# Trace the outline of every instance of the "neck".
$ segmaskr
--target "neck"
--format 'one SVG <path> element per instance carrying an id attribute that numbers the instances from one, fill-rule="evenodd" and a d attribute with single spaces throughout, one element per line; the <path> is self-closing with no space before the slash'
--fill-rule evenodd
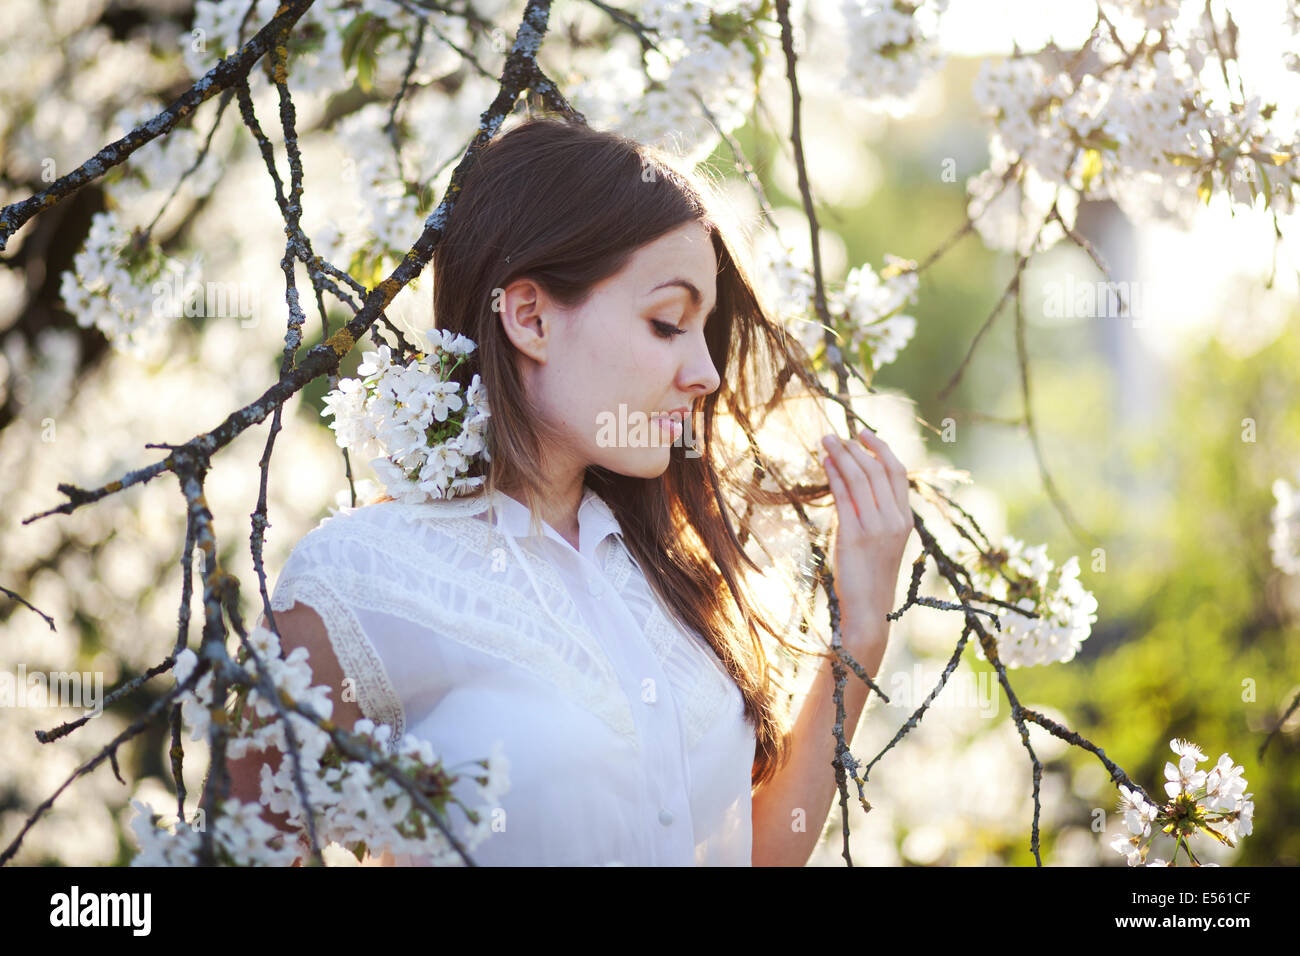
<path id="1" fill-rule="evenodd" d="M 577 515 L 584 491 L 583 480 L 585 469 L 561 477 L 553 476 L 543 478 L 539 509 L 541 518 L 575 548 L 579 548 L 579 527 Z M 516 487 L 501 487 L 502 491 L 526 506 L 522 490 Z"/>

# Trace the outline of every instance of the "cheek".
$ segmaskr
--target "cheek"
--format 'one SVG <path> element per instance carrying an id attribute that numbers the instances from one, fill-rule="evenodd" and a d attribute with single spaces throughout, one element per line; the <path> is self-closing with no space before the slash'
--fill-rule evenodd
<path id="1" fill-rule="evenodd" d="M 648 411 L 655 402 L 662 401 L 674 378 L 677 367 L 677 353 L 673 342 L 657 340 L 642 324 L 633 322 L 604 337 L 583 337 L 564 353 L 561 366 L 555 370 L 554 384 L 562 390 L 566 417 L 571 421 L 592 418 L 602 411 L 617 414 L 619 403 L 625 404 L 629 411 Z"/>
<path id="2" fill-rule="evenodd" d="M 676 364 L 671 349 L 652 345 L 635 352 L 630 350 L 618 356 L 598 374 L 612 400 L 626 402 L 630 408 L 649 412 L 655 404 L 662 402 L 674 379 Z"/>
<path id="3" fill-rule="evenodd" d="M 580 360 L 580 366 L 574 371 L 586 379 L 603 394 L 621 394 L 635 396 L 664 364 L 663 350 L 637 343 L 634 331 L 602 343 L 598 347 L 587 350 Z"/>

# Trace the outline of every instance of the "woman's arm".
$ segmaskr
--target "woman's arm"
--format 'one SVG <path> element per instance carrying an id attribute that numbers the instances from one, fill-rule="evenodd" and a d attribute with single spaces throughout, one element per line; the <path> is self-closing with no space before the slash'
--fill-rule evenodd
<path id="1" fill-rule="evenodd" d="M 786 764 L 752 794 L 752 866 L 805 866 L 815 847 L 837 791 L 832 763 L 837 742 L 832 732 L 835 720 L 834 683 L 831 658 L 825 658 L 803 702 L 791 732 L 791 756 Z M 843 637 L 843 645 L 874 680 L 886 647 L 888 634 L 887 623 L 878 634 L 862 641 Z M 846 743 L 850 743 L 864 707 L 869 688 L 850 671 L 844 690 Z"/>
<path id="2" fill-rule="evenodd" d="M 874 680 L 889 638 L 889 623 L 904 546 L 913 529 L 906 469 L 882 440 L 865 428 L 853 443 L 828 435 L 823 441 L 828 453 L 822 461 L 835 502 L 837 523 L 834 550 L 834 590 L 840 607 L 842 644 Z M 825 658 L 792 729 L 792 753 L 786 765 L 752 795 L 753 836 L 752 865 L 805 865 L 816 844 L 836 790 L 832 763 L 835 753 L 832 661 Z M 844 692 L 846 741 L 851 741 L 865 703 L 868 687 L 850 672 Z"/>

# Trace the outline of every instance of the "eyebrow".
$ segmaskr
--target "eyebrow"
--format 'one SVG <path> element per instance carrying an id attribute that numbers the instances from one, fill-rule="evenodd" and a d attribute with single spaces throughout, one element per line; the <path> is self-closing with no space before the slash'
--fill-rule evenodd
<path id="1" fill-rule="evenodd" d="M 703 297 L 701 292 L 693 283 L 686 279 L 678 277 L 661 283 L 652 288 L 647 294 L 647 297 L 657 291 L 664 288 L 671 287 L 679 287 L 687 291 L 690 297 L 692 303 L 696 308 L 700 307 Z"/>

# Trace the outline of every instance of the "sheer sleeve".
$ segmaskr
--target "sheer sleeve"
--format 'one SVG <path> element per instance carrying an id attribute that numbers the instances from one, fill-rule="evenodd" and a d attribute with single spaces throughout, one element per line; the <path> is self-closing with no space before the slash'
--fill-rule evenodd
<path id="1" fill-rule="evenodd" d="M 383 592 L 375 583 L 392 577 L 388 562 L 382 550 L 339 535 L 339 522 L 355 523 L 361 519 L 354 513 L 328 518 L 300 540 L 281 571 L 271 601 L 273 611 L 287 611 L 297 603 L 311 607 L 321 618 L 333 649 L 363 715 L 378 724 L 388 724 L 393 730 L 388 747 L 393 750 L 406 730 L 406 716 L 400 687 L 393 677 L 385 650 L 401 637 L 393 632 L 403 624 L 378 610 L 373 596 Z"/>

